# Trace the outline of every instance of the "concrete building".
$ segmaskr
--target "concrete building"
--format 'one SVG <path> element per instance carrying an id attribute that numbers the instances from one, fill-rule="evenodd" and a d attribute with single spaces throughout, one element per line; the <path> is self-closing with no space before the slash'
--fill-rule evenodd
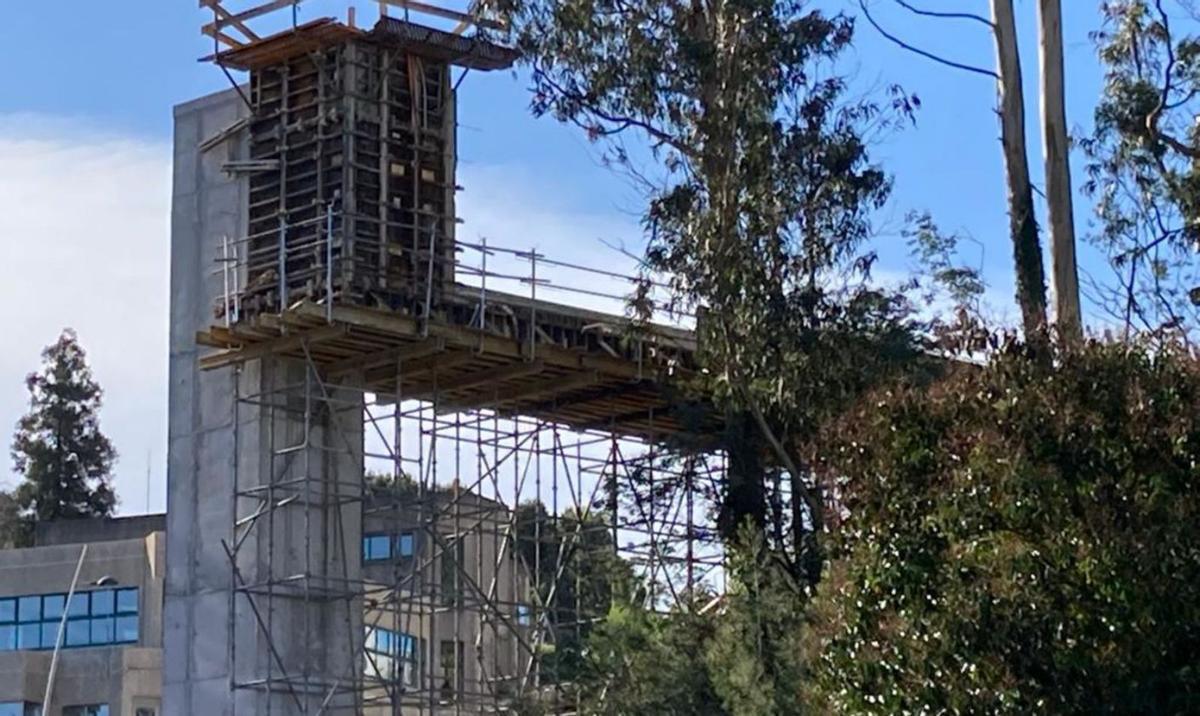
<path id="1" fill-rule="evenodd" d="M 69 716 L 158 716 L 161 712 L 162 655 L 161 632 L 166 516 L 162 514 L 100 520 L 76 520 L 38 524 L 33 548 L 0 551 L 0 647 L 0 716 L 43 716 L 42 705 L 55 641 L 74 571 L 84 545 L 87 550 L 65 626 L 50 714 Z M 531 632 L 529 581 L 515 554 L 498 554 L 499 542 L 491 538 L 491 524 L 508 522 L 504 506 L 477 496 L 459 496 L 457 529 L 447 520 L 432 533 L 414 494 L 376 496 L 365 503 L 362 561 L 365 578 L 363 676 L 367 684 L 363 713 L 393 713 L 384 703 L 421 704 L 411 693 L 434 691 L 439 704 L 450 708 L 486 680 L 510 684 L 519 677 L 520 649 L 513 630 L 489 628 L 474 617 L 480 607 L 462 581 L 497 584 L 495 595 L 516 630 Z M 435 509 L 449 509 L 452 496 L 442 493 L 427 498 Z M 437 543 L 449 543 L 455 563 L 442 559 Z M 480 659 L 464 657 L 468 649 L 483 655 Z"/>
<path id="2" fill-rule="evenodd" d="M 71 521 L 39 525 L 33 547 L 0 551 L 0 716 L 160 716 L 161 710 L 162 655 L 161 624 L 165 556 L 164 519 L 160 516 Z M 42 707 L 60 626 L 64 626 L 49 709 Z M 76 590 L 68 606 L 67 597 L 77 565 L 86 546 Z"/>
<path id="3" fill-rule="evenodd" d="M 454 710 L 454 705 L 480 703 L 493 691 L 515 695 L 527 660 L 522 657 L 533 636 L 531 584 L 527 567 L 500 536 L 498 526 L 510 524 L 511 515 L 505 506 L 474 494 L 439 492 L 419 500 L 411 493 L 390 501 L 386 496 L 369 497 L 364 507 L 363 529 L 365 711 L 389 715 L 392 703 L 405 706 L 415 713 L 433 704 Z M 444 518 L 431 521 L 428 516 L 440 513 Z"/>

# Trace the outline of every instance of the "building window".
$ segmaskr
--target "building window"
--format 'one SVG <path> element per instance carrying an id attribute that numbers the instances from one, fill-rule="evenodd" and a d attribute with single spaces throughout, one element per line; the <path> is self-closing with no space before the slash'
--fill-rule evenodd
<path id="1" fill-rule="evenodd" d="M 391 559 L 391 539 L 386 535 L 366 535 L 363 539 L 363 561 L 379 561 Z"/>
<path id="2" fill-rule="evenodd" d="M 0 716 L 41 716 L 42 712 L 41 705 L 30 702 L 0 702 Z"/>
<path id="3" fill-rule="evenodd" d="M 532 610 L 530 606 L 526 604 L 518 604 L 515 611 L 516 621 L 519 626 L 526 627 L 532 625 Z"/>
<path id="4" fill-rule="evenodd" d="M 63 708 L 62 716 L 109 716 L 109 708 L 107 704 L 92 704 L 86 705 L 67 706 Z"/>
<path id="5" fill-rule="evenodd" d="M 395 557 L 408 558 L 414 556 L 415 550 L 415 538 L 413 532 L 404 532 L 394 537 L 384 534 L 377 534 L 363 535 L 363 561 L 368 562 L 389 560 Z"/>
<path id="6" fill-rule="evenodd" d="M 66 593 L 31 595 L 0 599 L 0 651 L 21 650 L 53 649 L 57 642 L 61 620 L 65 611 L 67 619 L 62 641 L 63 648 L 73 648 L 137 643 L 139 639 L 139 596 L 137 587 L 76 592 L 68 605 Z"/>
<path id="7" fill-rule="evenodd" d="M 441 558 L 440 587 L 443 604 L 449 606 L 456 606 L 460 604 L 462 599 L 462 569 L 465 564 L 464 540 L 460 538 L 450 538 Z"/>
<path id="8" fill-rule="evenodd" d="M 411 532 L 403 532 L 397 538 L 397 554 L 403 558 L 409 558 L 415 556 L 415 535 Z"/>
<path id="9" fill-rule="evenodd" d="M 442 670 L 441 698 L 443 702 L 455 700 L 457 696 L 463 693 L 465 684 L 463 667 L 464 661 L 464 644 L 460 641 L 442 640 L 440 644 L 440 662 Z"/>
<path id="10" fill-rule="evenodd" d="M 408 688 L 415 689 L 419 687 L 419 639 L 411 635 L 379 627 L 367 627 L 365 643 L 366 655 L 366 671 L 369 676 L 389 682 L 397 681 Z"/>

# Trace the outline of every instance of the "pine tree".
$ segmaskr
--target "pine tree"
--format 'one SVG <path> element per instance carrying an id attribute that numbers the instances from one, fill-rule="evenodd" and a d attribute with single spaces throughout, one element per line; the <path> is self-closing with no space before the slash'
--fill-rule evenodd
<path id="1" fill-rule="evenodd" d="M 40 370 L 27 376 L 26 383 L 30 396 L 30 410 L 18 423 L 11 450 L 16 471 L 25 479 L 15 490 L 15 499 L 23 519 L 32 522 L 66 518 L 110 516 L 115 506 L 116 497 L 111 487 L 111 469 L 117 453 L 100 429 L 98 413 L 102 403 L 102 390 L 93 377 L 75 333 L 68 328 L 42 354 L 43 364 Z"/>
<path id="2" fill-rule="evenodd" d="M 22 518 L 14 496 L 10 491 L 0 490 L 0 549 L 7 549 L 19 547 L 26 544 L 27 524 Z"/>

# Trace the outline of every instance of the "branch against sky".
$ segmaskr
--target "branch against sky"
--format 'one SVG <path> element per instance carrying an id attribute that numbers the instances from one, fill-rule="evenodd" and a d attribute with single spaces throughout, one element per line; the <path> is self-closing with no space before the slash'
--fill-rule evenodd
<path id="1" fill-rule="evenodd" d="M 1081 143 L 1089 161 L 1084 189 L 1094 200 L 1100 229 L 1091 239 L 1108 255 L 1115 279 L 1098 289 L 1103 301 L 1117 312 L 1127 334 L 1142 331 L 1165 339 L 1180 338 L 1193 343 L 1200 328 L 1200 212 L 1200 172 L 1197 161 L 1200 154 L 1195 118 L 1200 112 L 1200 21 L 1191 2 L 1113 0 L 1102 4 L 1104 26 L 1093 35 L 1105 74 L 1103 93 L 1095 113 L 1095 132 Z"/>
<path id="2" fill-rule="evenodd" d="M 1016 301 L 1021 310 L 1025 337 L 1039 344 L 1048 336 L 1047 301 L 1041 242 L 1037 222 L 1025 135 L 1024 91 L 1014 11 L 1012 0 L 991 0 L 992 20 L 965 13 L 940 13 L 921 10 L 911 3 L 896 0 L 898 5 L 920 16 L 932 17 L 940 21 L 970 19 L 987 26 L 995 47 L 996 71 L 989 70 L 944 58 L 905 41 L 884 29 L 872 16 L 866 0 L 859 0 L 860 10 L 876 30 L 887 39 L 908 51 L 955 69 L 991 77 L 997 84 L 997 112 L 999 119 L 1007 185 L 1007 197 L 1016 291 Z"/>

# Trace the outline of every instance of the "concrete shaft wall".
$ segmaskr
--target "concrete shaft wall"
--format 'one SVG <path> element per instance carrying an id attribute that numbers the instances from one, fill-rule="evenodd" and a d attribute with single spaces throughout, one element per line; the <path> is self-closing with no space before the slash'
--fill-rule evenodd
<path id="1" fill-rule="evenodd" d="M 172 220 L 167 573 L 165 586 L 163 712 L 169 714 L 315 713 L 324 697 L 320 684 L 353 684 L 361 666 L 362 606 L 349 595 L 360 576 L 361 508 L 354 490 L 361 490 L 362 460 L 361 406 L 351 391 L 325 392 L 307 381 L 305 365 L 268 360 L 212 371 L 199 371 L 196 332 L 215 323 L 213 308 L 225 285 L 216 260 L 223 235 L 235 241 L 246 233 L 247 181 L 224 173 L 223 163 L 245 156 L 244 142 L 236 136 L 202 152 L 198 146 L 231 126 L 248 111 L 232 89 L 176 107 Z M 271 690 L 233 687 L 285 675 L 317 685 L 310 690 L 278 684 Z M 264 516 L 246 523 L 235 536 L 235 521 L 260 511 Z M 237 396 L 267 395 L 269 400 L 238 403 Z M 227 550 L 236 545 L 237 578 Z M 329 705 L 354 707 L 337 696 Z"/>

